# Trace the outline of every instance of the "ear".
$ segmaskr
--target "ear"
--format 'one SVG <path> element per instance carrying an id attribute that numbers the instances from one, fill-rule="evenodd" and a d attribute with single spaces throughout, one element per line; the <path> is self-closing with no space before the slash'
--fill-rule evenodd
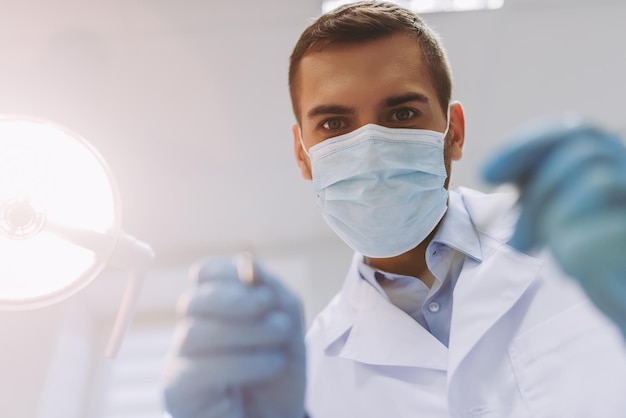
<path id="1" fill-rule="evenodd" d="M 450 160 L 457 161 L 462 158 L 462 152 L 464 143 L 465 129 L 464 111 L 460 102 L 455 101 L 450 104 L 450 124 L 449 128 L 450 142 Z"/>
<path id="2" fill-rule="evenodd" d="M 310 166 L 310 162 L 309 158 L 306 154 L 303 149 L 301 140 L 300 133 L 299 125 L 297 123 L 292 126 L 292 130 L 294 141 L 294 154 L 297 163 L 301 171 L 302 177 L 307 180 L 311 180 L 312 176 Z"/>

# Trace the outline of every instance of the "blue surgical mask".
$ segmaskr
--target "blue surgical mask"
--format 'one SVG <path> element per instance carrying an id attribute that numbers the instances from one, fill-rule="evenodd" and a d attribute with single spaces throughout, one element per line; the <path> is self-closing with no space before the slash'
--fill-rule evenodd
<path id="1" fill-rule="evenodd" d="M 308 152 L 311 162 L 313 190 L 317 197 L 317 202 L 327 223 L 352 249 L 368 257 L 375 258 L 393 257 L 405 253 L 420 244 L 434 229 L 443 216 L 447 208 L 448 190 L 443 186 L 447 176 L 444 160 L 444 133 L 427 130 L 389 128 L 369 123 L 349 133 L 328 139 L 310 148 Z"/>

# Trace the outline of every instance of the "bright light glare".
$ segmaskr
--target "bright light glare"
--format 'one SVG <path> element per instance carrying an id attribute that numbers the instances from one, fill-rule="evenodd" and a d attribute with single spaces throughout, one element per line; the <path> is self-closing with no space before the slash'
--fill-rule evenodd
<path id="1" fill-rule="evenodd" d="M 119 228 L 117 197 L 106 169 L 96 152 L 83 140 L 61 128 L 49 123 L 25 119 L 14 119 L 6 117 L 0 119 L 0 301 L 17 301 L 40 298 L 63 290 L 88 276 L 94 275 L 94 269 L 103 267 L 102 255 L 58 235 L 49 229 L 50 223 L 72 230 L 84 230 L 106 235 Z"/>
<path id="2" fill-rule="evenodd" d="M 418 13 L 447 12 L 477 10 L 498 9 L 503 6 L 504 0 L 394 0 L 389 1 Z M 345 4 L 354 3 L 356 0 L 322 0 L 322 12 L 325 13 Z"/>

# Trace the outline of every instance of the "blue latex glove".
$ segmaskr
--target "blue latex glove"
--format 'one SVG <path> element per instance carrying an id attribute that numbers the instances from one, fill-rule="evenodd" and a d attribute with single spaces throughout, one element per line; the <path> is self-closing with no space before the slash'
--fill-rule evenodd
<path id="1" fill-rule="evenodd" d="M 492 158 L 485 167 L 484 178 L 494 184 L 512 182 L 519 188 L 521 215 L 510 243 L 513 247 L 526 252 L 535 247 L 547 246 L 566 273 L 577 279 L 595 304 L 616 322 L 626 337 L 626 150 L 620 138 L 572 116 L 533 125 L 512 139 L 511 145 Z"/>
<path id="2" fill-rule="evenodd" d="M 181 307 L 183 317 L 179 323 L 176 350 L 167 368 L 164 396 L 167 410 L 175 418 L 304 418 L 305 354 L 300 301 L 276 279 L 255 264 L 256 285 L 246 286 L 239 281 L 235 260 L 214 257 L 196 267 L 197 286 Z"/>

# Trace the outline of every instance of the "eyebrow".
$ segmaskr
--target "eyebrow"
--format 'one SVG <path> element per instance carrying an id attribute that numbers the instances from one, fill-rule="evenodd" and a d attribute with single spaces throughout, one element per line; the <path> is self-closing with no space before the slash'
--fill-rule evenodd
<path id="1" fill-rule="evenodd" d="M 331 105 L 320 105 L 313 108 L 307 112 L 307 118 L 311 119 L 318 116 L 327 115 L 345 115 L 354 113 L 354 109 L 346 106 L 329 104 Z M 407 93 L 390 97 L 384 100 L 384 105 L 387 107 L 392 107 L 413 101 L 417 101 L 423 103 L 428 103 L 429 99 L 426 95 L 416 92 L 409 92 Z"/>
<path id="2" fill-rule="evenodd" d="M 340 105 L 320 105 L 313 108 L 307 112 L 307 116 L 309 119 L 317 116 L 333 114 L 334 115 L 344 115 L 354 113 L 354 109 L 352 108 Z"/>
<path id="3" fill-rule="evenodd" d="M 425 95 L 421 93 L 415 92 L 409 92 L 404 94 L 396 96 L 390 97 L 384 100 L 385 107 L 392 107 L 409 102 L 413 101 L 417 101 L 423 103 L 429 103 L 429 98 Z"/>

